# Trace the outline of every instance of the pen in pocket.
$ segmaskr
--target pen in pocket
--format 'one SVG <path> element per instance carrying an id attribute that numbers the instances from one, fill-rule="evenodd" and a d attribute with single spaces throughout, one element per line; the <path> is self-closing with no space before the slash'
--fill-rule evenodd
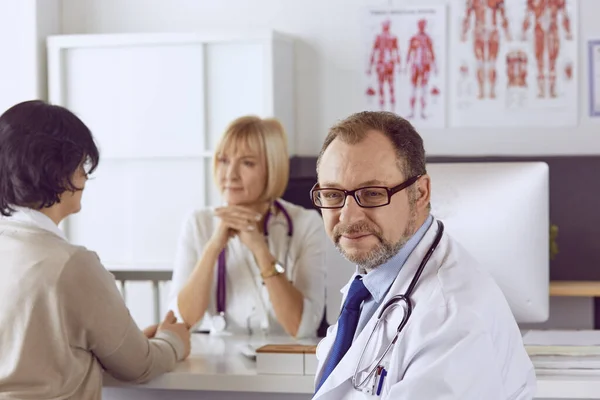
<path id="1" fill-rule="evenodd" d="M 382 368 L 381 371 L 379 382 L 377 389 L 376 395 L 380 397 L 383 385 L 383 384 L 385 377 L 387 374 L 387 372 L 385 368 Z"/>

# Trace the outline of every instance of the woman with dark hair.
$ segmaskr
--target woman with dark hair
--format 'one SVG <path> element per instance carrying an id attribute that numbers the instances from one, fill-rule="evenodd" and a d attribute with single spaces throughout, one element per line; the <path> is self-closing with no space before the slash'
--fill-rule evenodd
<path id="1" fill-rule="evenodd" d="M 112 276 L 101 264 L 96 254 L 83 247 L 70 244 L 58 226 L 63 219 L 81 209 L 81 197 L 89 174 L 98 167 L 99 153 L 90 131 L 82 121 L 67 109 L 38 101 L 28 101 L 16 105 L 0 115 L 0 397 L 9 399 L 56 398 L 101 399 L 102 369 L 121 380 L 143 382 L 172 369 L 177 361 L 188 357 L 190 349 L 189 332 L 184 324 L 178 324 L 173 314 L 169 313 L 161 325 L 140 331 L 131 317 L 118 291 Z"/>

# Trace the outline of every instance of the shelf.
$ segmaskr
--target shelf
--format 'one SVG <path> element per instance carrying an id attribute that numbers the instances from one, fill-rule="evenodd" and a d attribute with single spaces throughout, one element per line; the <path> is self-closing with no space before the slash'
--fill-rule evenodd
<path id="1" fill-rule="evenodd" d="M 575 297 L 600 297 L 600 281 L 552 281 L 550 284 L 550 296 Z"/>

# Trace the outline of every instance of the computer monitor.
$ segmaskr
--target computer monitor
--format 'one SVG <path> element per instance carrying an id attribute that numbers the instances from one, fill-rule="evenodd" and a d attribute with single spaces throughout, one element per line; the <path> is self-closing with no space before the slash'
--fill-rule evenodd
<path id="1" fill-rule="evenodd" d="M 506 296 L 517 322 L 526 323 L 547 321 L 549 309 L 549 169 L 547 164 L 542 162 L 504 162 L 500 163 L 433 163 L 427 165 L 432 187 L 432 214 L 444 222 L 448 233 L 461 243 L 494 278 Z"/>
<path id="2" fill-rule="evenodd" d="M 431 213 L 444 222 L 447 233 L 462 244 L 480 264 L 485 269 L 491 273 L 505 295 L 518 323 L 542 322 L 547 320 L 549 312 L 549 173 L 548 164 L 541 162 L 514 162 L 478 163 L 428 163 L 427 169 L 431 179 Z M 335 322 L 339 312 L 341 297 L 339 291 L 353 273 L 354 266 L 340 256 L 335 248 L 328 243 L 327 250 L 328 279 L 327 290 L 327 316 L 330 323 Z"/>

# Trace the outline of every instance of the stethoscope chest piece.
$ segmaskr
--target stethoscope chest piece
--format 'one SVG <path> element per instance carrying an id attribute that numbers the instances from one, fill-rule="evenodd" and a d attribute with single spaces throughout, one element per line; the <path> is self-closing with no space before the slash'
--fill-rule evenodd
<path id="1" fill-rule="evenodd" d="M 223 332 L 226 328 L 227 325 L 224 313 L 222 312 L 212 317 L 212 330 L 217 333 Z"/>

